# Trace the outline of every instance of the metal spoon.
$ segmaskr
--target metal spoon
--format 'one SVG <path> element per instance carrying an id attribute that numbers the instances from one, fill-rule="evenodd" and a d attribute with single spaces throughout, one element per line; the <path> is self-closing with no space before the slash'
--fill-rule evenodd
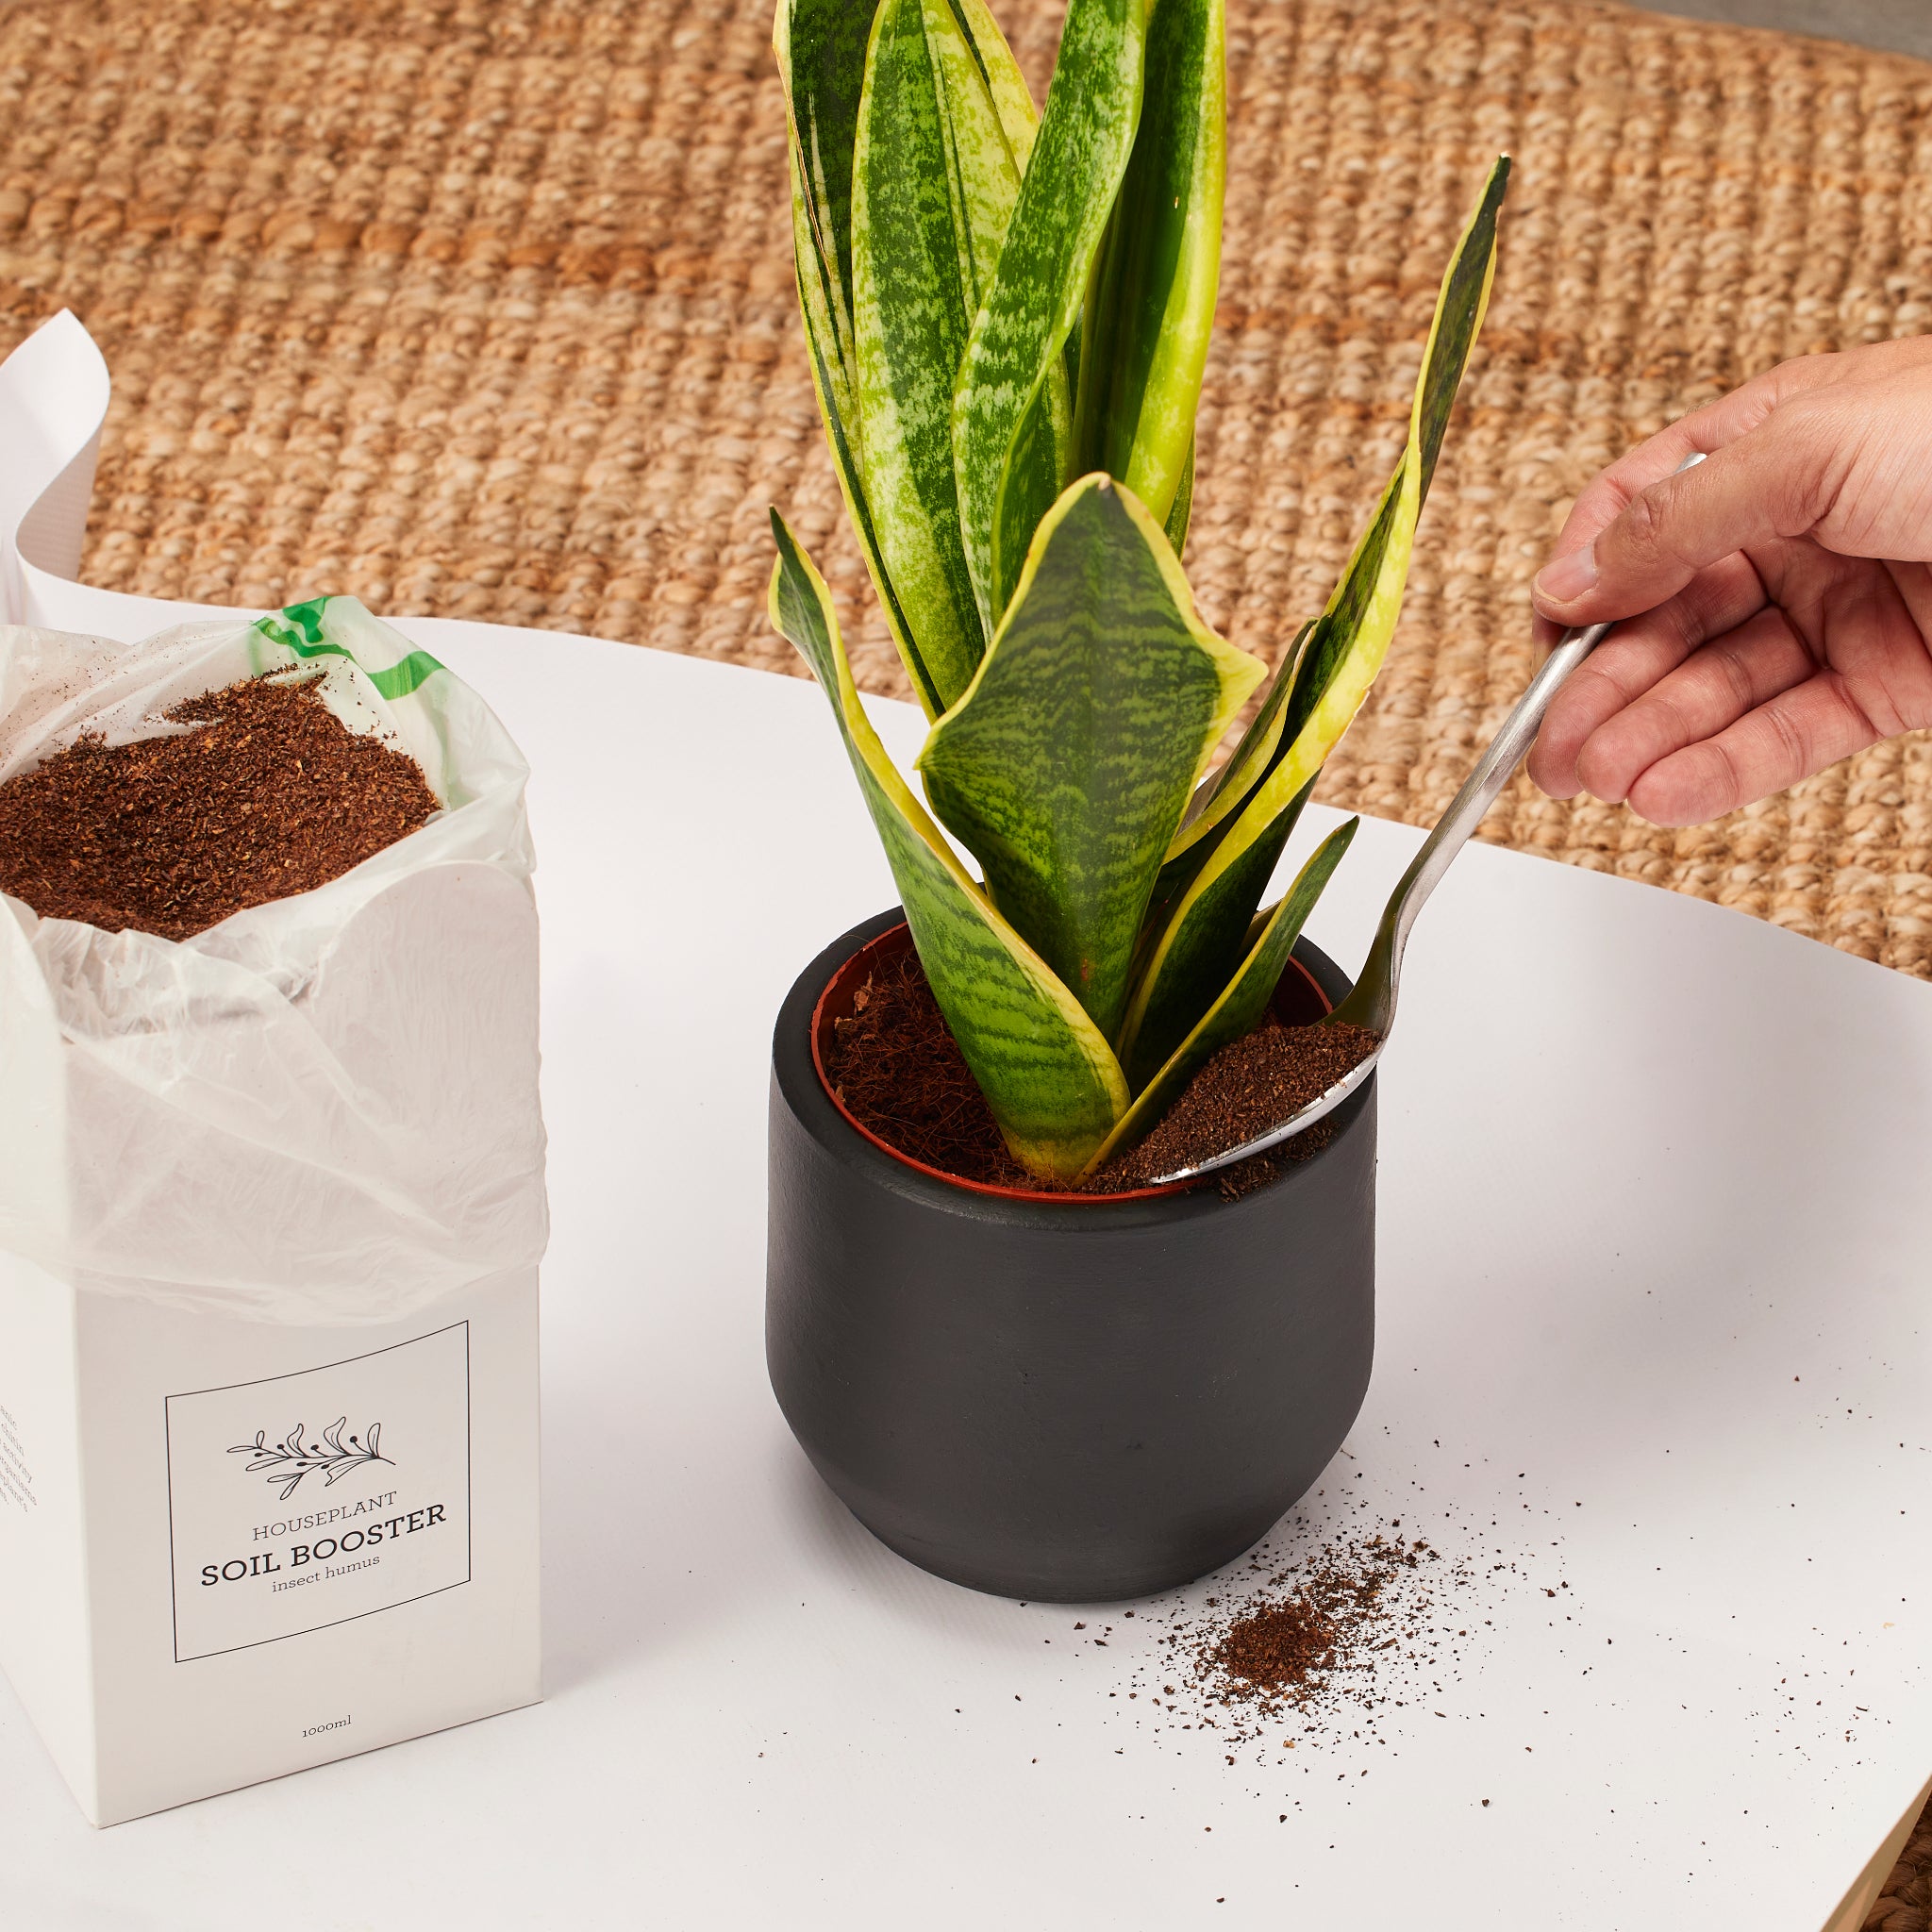
<path id="1" fill-rule="evenodd" d="M 1385 1048 L 1395 1015 L 1400 966 L 1408 935 L 1422 908 L 1530 748 L 1557 690 L 1615 625 L 1607 623 L 1567 631 L 1538 673 L 1391 892 L 1361 974 L 1350 994 L 1318 1024 L 1350 1024 L 1378 1036 L 1374 1050 L 1339 1081 L 1265 1132 L 1216 1155 L 1161 1175 L 1143 1185 L 1159 1186 L 1202 1174 L 1269 1150 L 1302 1131 L 1342 1104 L 1368 1080 Z"/>
<path id="2" fill-rule="evenodd" d="M 1609 622 L 1564 633 L 1391 892 L 1361 974 L 1350 994 L 1319 1024 L 1351 1024 L 1378 1036 L 1374 1051 L 1339 1081 L 1270 1130 L 1212 1157 L 1158 1177 L 1144 1185 L 1158 1186 L 1202 1174 L 1264 1152 L 1302 1131 L 1342 1104 L 1368 1080 L 1386 1045 L 1395 1014 L 1400 965 L 1409 932 L 1421 908 L 1533 743 L 1547 710 L 1560 687 L 1615 625 Z M 1694 452 L 1678 466 L 1678 475 L 1704 461 L 1706 453 Z"/>

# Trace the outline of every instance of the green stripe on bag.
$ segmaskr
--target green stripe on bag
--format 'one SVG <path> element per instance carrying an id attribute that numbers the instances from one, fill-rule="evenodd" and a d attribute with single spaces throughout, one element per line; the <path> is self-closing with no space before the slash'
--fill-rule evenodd
<path id="1" fill-rule="evenodd" d="M 281 613 L 259 618 L 254 627 L 274 642 L 303 658 L 340 655 L 358 666 L 383 698 L 391 702 L 409 695 L 444 666 L 425 650 L 412 650 L 391 666 L 373 670 L 343 645 L 331 641 L 323 634 L 321 618 L 328 598 L 319 598 L 285 608 Z"/>

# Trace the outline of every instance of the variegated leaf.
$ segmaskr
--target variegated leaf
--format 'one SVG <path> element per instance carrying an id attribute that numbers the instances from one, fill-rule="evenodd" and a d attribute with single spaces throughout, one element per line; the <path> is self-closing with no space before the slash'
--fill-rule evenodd
<path id="1" fill-rule="evenodd" d="M 1285 730 L 1288 702 L 1292 691 L 1303 652 L 1315 625 L 1306 624 L 1290 642 L 1266 697 L 1218 773 L 1196 791 L 1168 855 L 1170 865 L 1202 845 L 1233 814 L 1273 765 Z"/>
<path id="2" fill-rule="evenodd" d="M 1146 1085 L 1091 1161 L 1090 1170 L 1096 1170 L 1141 1138 L 1166 1113 L 1202 1067 L 1221 1049 L 1253 1031 L 1262 1022 L 1294 947 L 1318 899 L 1358 829 L 1359 818 L 1351 818 L 1328 836 L 1303 867 L 1290 890 L 1251 937 L 1248 950 L 1231 982 Z"/>
<path id="3" fill-rule="evenodd" d="M 1173 504 L 1164 520 L 1164 529 L 1177 557 L 1184 557 L 1186 541 L 1190 525 L 1195 476 L 1195 455 L 1191 440 Z"/>
<path id="4" fill-rule="evenodd" d="M 1348 569 L 1308 641 L 1288 698 L 1281 738 L 1272 763 L 1177 900 L 1145 956 L 1119 1044 L 1131 1080 L 1146 1077 L 1166 1059 L 1213 1001 L 1232 971 L 1273 864 L 1326 758 L 1352 721 L 1385 658 L 1399 612 L 1416 526 L 1457 385 L 1485 310 L 1493 272 L 1497 216 L 1510 164 L 1499 159 L 1444 276 L 1416 389 L 1407 445 Z"/>
<path id="5" fill-rule="evenodd" d="M 952 391 L 972 320 L 992 274 L 1021 178 L 976 47 L 947 0 L 883 0 L 874 24 L 858 125 L 853 180 L 853 254 L 858 408 L 863 473 L 875 540 L 941 713 L 958 700 L 980 660 L 986 639 L 961 541 L 951 434 Z"/>
<path id="6" fill-rule="evenodd" d="M 965 555 L 988 631 L 996 626 L 1016 582 L 1038 518 L 1057 496 L 1069 456 L 1070 405 L 1051 388 L 1066 380 L 1064 347 L 1079 313 L 1091 267 L 1130 153 L 1140 110 L 1146 0 L 1070 0 L 1053 81 L 991 289 L 973 325 L 953 406 L 953 437 Z"/>
<path id="7" fill-rule="evenodd" d="M 831 347 L 822 341 L 809 308 L 802 299 L 808 351 L 817 397 L 843 500 L 862 551 L 891 635 L 923 709 L 929 719 L 938 716 L 941 707 L 933 681 L 919 655 L 878 547 L 854 448 L 837 398 Z M 805 264 L 799 263 L 802 288 Z"/>
<path id="8" fill-rule="evenodd" d="M 1181 813 L 1214 747 L 1263 675 L 1260 661 L 1226 644 L 1199 620 L 1178 562 L 1153 515 L 1124 489 L 1097 475 L 1072 485 L 1041 524 L 1001 627 L 966 695 L 935 726 L 918 763 L 936 813 L 982 863 L 992 900 L 1108 1036 L 1122 1018 L 1141 920 Z"/>
<path id="9" fill-rule="evenodd" d="M 876 0 L 776 0 L 773 44 L 786 98 L 791 139 L 795 235 L 803 302 L 808 324 L 817 321 L 819 341 L 828 353 L 830 377 L 841 415 L 851 421 L 853 271 L 851 246 L 852 170 L 867 48 Z"/>
<path id="10" fill-rule="evenodd" d="M 796 277 L 810 368 L 841 490 L 893 639 L 926 715 L 937 716 L 939 706 L 932 679 L 921 658 L 878 545 L 862 475 L 858 440 L 857 359 L 853 330 L 852 165 L 874 4 L 859 0 L 777 0 L 773 42 L 787 103 Z"/>
<path id="11" fill-rule="evenodd" d="M 1164 935 L 1172 910 L 1212 855 L 1249 795 L 1276 761 L 1296 671 L 1313 625 L 1308 625 L 1291 642 L 1264 701 L 1219 773 L 1196 790 L 1163 864 L 1143 924 L 1135 964 L 1135 984 L 1143 984 L 1154 948 Z M 1241 903 L 1253 910 L 1295 824 L 1307 790 L 1279 817 L 1266 838 L 1257 841 L 1221 887 L 1222 902 L 1238 913 Z M 1163 1009 L 1169 998 L 1191 999 L 1201 975 L 1213 969 L 1184 955 L 1173 958 L 1132 1029 L 1150 1042 L 1174 1040 L 1184 1028 L 1185 1011 L 1170 1015 Z M 1228 928 L 1218 919 L 1204 915 L 1192 923 L 1183 942 L 1208 959 L 1219 958 L 1231 943 Z M 1127 1069 L 1135 1091 L 1160 1063 L 1149 1057 Z M 1246 950 L 1246 941 L 1233 941 L 1237 956 Z"/>
<path id="12" fill-rule="evenodd" d="M 854 255 L 858 385 L 871 534 L 928 692 L 928 715 L 938 715 L 958 697 L 978 661 L 986 640 L 961 549 L 951 447 L 951 391 L 970 322 L 986 292 L 1037 125 L 1037 115 L 1010 51 L 980 0 L 886 0 L 874 25 L 854 171 Z"/>
<path id="13" fill-rule="evenodd" d="M 974 49 L 1019 173 L 1024 174 L 1040 117 L 1008 43 L 982 0 L 948 0 Z"/>
<path id="14" fill-rule="evenodd" d="M 1105 470 L 1124 482 L 1164 522 L 1189 470 L 1196 412 L 1217 297 L 1225 167 L 1225 36 L 1223 0 L 1159 0 L 1148 19 L 1142 107 L 1135 144 L 1089 289 L 1084 316 L 1074 446 L 1078 468 Z"/>
<path id="15" fill-rule="evenodd" d="M 768 599 L 773 625 L 801 651 L 824 691 L 897 883 L 918 953 L 941 1010 L 1014 1156 L 1034 1174 L 1069 1179 L 1082 1169 L 1128 1104 L 1124 1082 L 1113 1054 L 1076 1000 L 983 895 L 891 761 L 860 706 L 824 583 L 774 510 L 772 520 L 778 554 Z"/>

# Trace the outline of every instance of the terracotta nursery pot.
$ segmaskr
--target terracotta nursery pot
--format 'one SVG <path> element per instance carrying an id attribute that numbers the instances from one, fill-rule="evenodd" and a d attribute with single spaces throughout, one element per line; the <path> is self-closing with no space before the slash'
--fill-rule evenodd
<path id="1" fill-rule="evenodd" d="M 1208 1183 L 1109 1197 L 1030 1193 L 950 1179 L 891 1150 L 843 1111 L 822 1077 L 818 1049 L 883 950 L 910 945 L 897 908 L 845 933 L 794 982 L 776 1023 L 771 1107 L 767 1355 L 772 1385 L 791 1429 L 823 1478 L 866 1527 L 898 1554 L 936 1574 L 985 1591 L 1032 1601 L 1116 1602 L 1183 1584 L 1233 1559 L 1257 1541 L 1312 1484 L 1346 1436 L 1366 1393 L 1373 1355 L 1375 1078 L 1335 1113 L 1329 1144 L 1237 1200 Z M 1311 1020 L 1348 991 L 1346 975 L 1304 939 L 1276 1000 L 1284 1020 Z"/>

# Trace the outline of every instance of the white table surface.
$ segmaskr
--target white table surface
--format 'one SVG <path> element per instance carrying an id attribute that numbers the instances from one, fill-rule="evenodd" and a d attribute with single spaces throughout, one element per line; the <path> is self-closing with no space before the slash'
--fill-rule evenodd
<path id="1" fill-rule="evenodd" d="M 1062 1646 L 1075 1611 L 997 1602 L 930 1578 L 876 1546 L 817 1483 L 777 1414 L 762 1371 L 763 1154 L 769 1026 L 790 979 L 824 942 L 893 895 L 821 697 L 809 684 L 555 634 L 407 624 L 494 702 L 534 764 L 555 1236 L 545 1272 L 547 1704 L 113 1830 L 91 1832 L 0 1683 L 0 1923 L 30 1932 L 295 1928 L 1101 1926 L 1740 1928 L 1816 1932 L 1932 1769 L 1931 1403 L 1932 988 L 1686 898 L 1480 846 L 1467 851 L 1419 926 L 1383 1080 L 1378 1362 L 1348 1474 L 1394 1513 L 1441 1510 L 1438 1541 L 1560 1567 L 1574 1621 L 1563 1625 L 1539 1589 L 1503 1589 L 1435 1707 L 1383 1715 L 1391 1746 L 1275 1769 L 1136 1732 L 1119 1697 L 1158 1627 L 1119 1621 L 1107 1652 Z M 1416 834 L 1370 822 L 1315 918 L 1315 939 L 1353 963 Z M 889 746 L 909 759 L 921 729 L 908 708 L 876 707 Z"/>

